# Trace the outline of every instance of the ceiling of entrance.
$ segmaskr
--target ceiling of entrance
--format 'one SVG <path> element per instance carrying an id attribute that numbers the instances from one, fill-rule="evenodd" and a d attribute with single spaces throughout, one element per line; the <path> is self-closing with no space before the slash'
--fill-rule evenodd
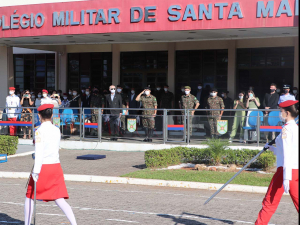
<path id="1" fill-rule="evenodd" d="M 126 43 L 164 42 L 194 41 L 209 40 L 219 40 L 242 39 L 259 38 L 282 37 L 293 37 L 298 36 L 298 27 L 286 27 L 282 28 L 266 28 L 244 29 L 234 29 L 212 30 L 202 30 L 180 31 L 150 32 L 126 33 L 93 34 L 75 35 L 51 36 L 30 37 L 10 38 L 4 38 L 0 39 L 0 45 L 16 46 L 33 45 L 66 45 L 83 44 Z"/>

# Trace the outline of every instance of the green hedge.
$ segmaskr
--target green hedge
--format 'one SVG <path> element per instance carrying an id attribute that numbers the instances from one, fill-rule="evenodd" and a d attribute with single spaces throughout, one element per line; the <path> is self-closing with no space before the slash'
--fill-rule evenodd
<path id="1" fill-rule="evenodd" d="M 200 148 L 175 147 L 175 148 L 160 150 L 149 150 L 145 152 L 145 163 L 148 168 L 160 168 L 169 166 L 173 165 L 177 165 L 181 163 L 191 163 L 200 164 L 200 163 L 212 165 L 216 165 L 217 160 L 215 159 L 216 155 L 214 151 L 210 148 L 198 149 Z M 220 163 L 225 164 L 229 164 L 244 165 L 251 159 L 261 151 L 259 150 L 253 150 L 245 149 L 237 150 L 227 149 L 222 151 Z M 276 159 L 275 155 L 271 152 L 264 152 L 255 162 L 250 165 L 250 167 L 260 168 L 267 169 L 275 164 Z M 216 156 L 219 157 L 220 155 Z"/>
<path id="2" fill-rule="evenodd" d="M 0 154 L 3 154 L 12 155 L 16 153 L 18 142 L 18 137 L 16 136 L 10 136 L 0 135 Z"/>

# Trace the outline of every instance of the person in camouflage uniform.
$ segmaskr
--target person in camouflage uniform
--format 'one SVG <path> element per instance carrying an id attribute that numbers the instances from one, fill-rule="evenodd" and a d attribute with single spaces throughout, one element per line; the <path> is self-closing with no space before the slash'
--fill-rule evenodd
<path id="1" fill-rule="evenodd" d="M 122 99 L 122 106 L 123 108 L 127 108 L 126 114 L 128 114 L 129 103 L 129 99 L 127 95 L 122 91 L 123 89 L 121 85 L 117 85 L 117 93 L 119 93 L 121 95 Z M 124 115 L 122 115 L 120 119 L 121 121 L 121 126 L 120 135 L 124 135 L 125 134 L 126 126 L 126 116 Z"/>
<path id="2" fill-rule="evenodd" d="M 207 101 L 207 105 L 206 108 L 211 109 L 224 109 L 225 107 L 224 103 L 222 98 L 218 96 L 217 95 L 218 92 L 216 88 L 212 88 L 210 94 L 210 96 Z M 217 120 L 221 120 L 222 114 L 223 116 L 223 111 L 219 111 L 213 110 L 215 111 L 209 111 L 208 113 L 208 117 L 210 126 L 211 134 L 212 138 L 215 138 L 215 136 L 220 136 L 218 135 L 217 126 Z"/>
<path id="3" fill-rule="evenodd" d="M 185 86 L 185 95 L 182 95 L 180 101 L 181 109 L 197 109 L 199 106 L 200 105 L 199 102 L 195 96 L 190 93 L 191 91 L 191 87 L 189 86 Z M 191 137 L 192 133 L 192 121 L 194 114 L 195 111 L 190 110 L 189 113 L 190 116 L 189 119 L 188 129 L 186 129 L 186 136 L 187 134 L 187 130 L 189 130 L 189 134 Z M 184 113 L 186 112 L 182 111 L 182 115 L 186 114 Z"/>
<path id="4" fill-rule="evenodd" d="M 91 95 L 90 106 L 92 108 L 104 108 L 104 105 L 105 101 L 103 96 L 102 96 L 97 88 L 94 88 L 92 96 Z M 93 109 L 91 110 L 92 116 L 92 123 L 98 123 L 98 114 L 99 110 L 97 109 Z M 91 132 L 91 136 L 92 135 L 96 136 L 98 132 L 97 133 L 97 128 L 93 128 Z"/>
<path id="5" fill-rule="evenodd" d="M 148 109 L 155 108 L 155 110 L 143 110 L 143 115 L 142 122 L 143 126 L 145 129 L 145 134 L 146 138 L 142 141 L 147 142 L 152 142 L 153 130 L 155 126 L 155 122 L 154 117 L 156 116 L 157 112 L 157 102 L 156 97 L 150 94 L 151 93 L 151 89 L 148 87 L 147 87 L 136 97 L 136 101 L 141 101 L 144 108 Z M 141 96 L 144 92 L 145 94 L 145 96 Z"/>

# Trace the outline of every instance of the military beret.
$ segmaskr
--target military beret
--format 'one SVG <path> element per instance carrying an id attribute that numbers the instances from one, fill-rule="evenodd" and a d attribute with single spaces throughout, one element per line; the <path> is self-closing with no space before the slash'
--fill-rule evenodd
<path id="1" fill-rule="evenodd" d="M 146 87 L 143 89 L 147 90 L 151 90 L 151 88 L 150 87 Z"/>
<path id="2" fill-rule="evenodd" d="M 186 86 L 183 88 L 188 89 L 192 90 L 191 89 L 191 87 L 190 86 Z"/>
<path id="3" fill-rule="evenodd" d="M 215 88 L 212 88 L 211 91 L 213 91 L 217 92 L 219 91 Z"/>
<path id="4" fill-rule="evenodd" d="M 285 101 L 279 104 L 279 107 L 283 108 L 288 107 L 295 104 L 299 102 L 298 100 L 294 101 L 295 100 L 288 100 L 286 101 Z"/>
<path id="5" fill-rule="evenodd" d="M 284 84 L 283 87 L 283 89 L 290 89 L 290 85 Z"/>
<path id="6" fill-rule="evenodd" d="M 39 106 L 37 110 L 38 111 L 42 111 L 48 109 L 53 109 L 54 107 L 54 105 L 52 104 L 44 104 L 40 106 Z"/>
<path id="7" fill-rule="evenodd" d="M 47 93 L 48 93 L 48 91 L 44 89 L 43 88 L 42 92 Z"/>
<path id="8" fill-rule="evenodd" d="M 15 90 L 15 87 L 9 87 L 9 90 Z"/>

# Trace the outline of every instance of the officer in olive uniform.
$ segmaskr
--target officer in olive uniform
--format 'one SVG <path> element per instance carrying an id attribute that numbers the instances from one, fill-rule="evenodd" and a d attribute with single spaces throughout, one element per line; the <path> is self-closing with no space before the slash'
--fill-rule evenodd
<path id="1" fill-rule="evenodd" d="M 129 99 L 127 95 L 124 92 L 123 94 L 123 89 L 121 85 L 117 85 L 117 92 L 121 95 L 122 99 L 122 108 L 127 108 L 126 114 L 128 114 L 129 103 Z M 124 135 L 125 134 L 126 126 L 126 116 L 124 115 L 122 115 L 120 119 L 121 120 L 121 124 L 120 135 Z"/>
<path id="2" fill-rule="evenodd" d="M 155 126 L 155 122 L 154 117 L 156 116 L 157 112 L 157 102 L 156 97 L 150 94 L 151 93 L 151 89 L 148 87 L 147 87 L 136 97 L 136 101 L 141 101 L 144 108 L 153 109 L 153 108 L 156 110 L 143 110 L 143 115 L 144 115 L 142 119 L 143 126 L 145 129 L 145 134 L 146 138 L 142 141 L 147 142 L 152 142 L 153 130 Z M 145 96 L 141 96 L 141 95 L 145 93 Z"/>
<path id="3" fill-rule="evenodd" d="M 195 96 L 190 93 L 191 91 L 191 87 L 189 86 L 185 86 L 185 95 L 182 95 L 180 101 L 181 109 L 197 109 L 199 106 L 200 105 L 198 100 Z M 189 118 L 189 122 L 188 127 L 190 137 L 192 134 L 192 119 L 195 111 L 190 110 L 189 113 L 190 117 Z M 186 112 L 182 111 L 182 115 L 186 114 L 184 113 Z M 185 130 L 187 131 L 187 129 Z M 187 134 L 187 132 L 185 133 Z"/>
<path id="4" fill-rule="evenodd" d="M 104 108 L 104 102 L 105 104 L 104 96 L 100 94 L 100 93 L 97 87 L 94 87 L 90 102 L 90 107 L 93 108 Z M 99 110 L 97 109 L 93 109 L 91 110 L 92 116 L 92 123 L 98 123 L 98 114 Z M 96 136 L 97 134 L 97 128 L 93 128 L 91 132 L 91 136 L 92 135 Z"/>
<path id="5" fill-rule="evenodd" d="M 218 92 L 216 88 L 212 88 L 210 94 L 210 96 L 207 101 L 207 105 L 206 108 L 209 109 L 224 109 L 225 107 L 224 103 L 222 98 L 218 96 L 217 95 Z M 215 138 L 215 136 L 219 136 L 218 132 L 217 131 L 217 120 L 221 120 L 221 118 L 223 114 L 224 111 L 219 111 L 215 110 L 213 111 L 209 111 L 208 113 L 208 117 L 210 126 L 211 134 L 212 138 Z"/>

